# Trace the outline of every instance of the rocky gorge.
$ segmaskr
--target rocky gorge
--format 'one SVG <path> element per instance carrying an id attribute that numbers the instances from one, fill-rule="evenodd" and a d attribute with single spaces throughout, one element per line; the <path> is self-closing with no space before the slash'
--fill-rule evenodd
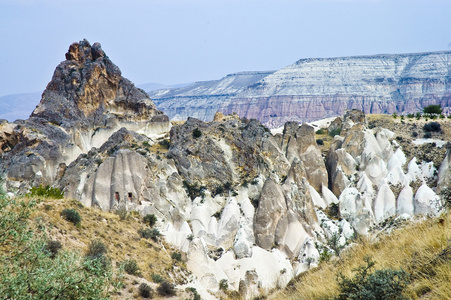
<path id="1" fill-rule="evenodd" d="M 451 150 L 448 143 L 438 155 L 438 165 L 406 153 L 395 131 L 369 123 L 364 112 L 338 106 L 336 114 L 343 109 L 344 115 L 323 129 L 330 132 L 337 128 L 339 133 L 330 138 L 330 146 L 325 153 L 317 141 L 316 127 L 295 120 L 284 123 L 282 132 L 273 134 L 261 121 L 232 114 L 215 113 L 214 121 L 206 122 L 196 118 L 188 118 L 184 123 L 171 125 L 167 116 L 157 109 L 149 97 L 121 75 L 120 69 L 110 61 L 98 43 L 90 44 L 85 40 L 71 45 L 64 61 L 57 67 L 40 103 L 28 120 L 0 124 L 0 139 L 1 151 L 0 172 L 5 190 L 14 194 L 25 193 L 30 187 L 42 184 L 59 188 L 68 199 L 75 199 L 84 206 L 109 211 L 135 211 L 142 215 L 154 214 L 158 220 L 157 225 L 168 244 L 182 253 L 188 269 L 194 276 L 190 279 L 204 299 L 213 299 L 221 296 L 220 283 L 226 281 L 231 290 L 239 291 L 243 298 L 249 299 L 266 290 L 284 286 L 294 277 L 318 265 L 322 253 L 334 254 L 336 247 L 347 247 L 359 235 L 369 235 L 389 218 L 411 219 L 417 216 L 436 216 L 443 211 L 445 204 L 440 192 L 449 188 L 451 173 Z M 278 72 L 269 74 L 252 74 L 248 81 L 265 80 Z M 269 80 L 261 87 L 260 95 L 264 95 L 271 85 Z"/>

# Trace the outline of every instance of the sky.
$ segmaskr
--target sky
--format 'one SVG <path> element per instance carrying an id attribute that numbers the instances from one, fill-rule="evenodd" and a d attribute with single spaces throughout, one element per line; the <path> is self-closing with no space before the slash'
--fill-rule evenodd
<path id="1" fill-rule="evenodd" d="M 302 58 L 331 57 L 393 53 L 408 53 L 451 50 L 451 0 L 445 0 L 125 0 L 0 0 L 0 95 L 43 91 L 50 80 L 57 65 L 63 60 L 70 44 L 86 38 L 90 43 L 100 42 L 104 51 L 121 70 L 123 75 L 137 85 L 147 83 L 174 84 L 219 79 L 228 74 L 243 71 L 260 71 L 280 69 Z"/>

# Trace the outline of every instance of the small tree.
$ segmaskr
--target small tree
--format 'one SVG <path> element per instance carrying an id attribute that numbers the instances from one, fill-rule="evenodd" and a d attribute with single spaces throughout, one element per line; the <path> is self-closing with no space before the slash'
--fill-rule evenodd
<path id="1" fill-rule="evenodd" d="M 442 114 L 442 112 L 441 105 L 430 105 L 422 109 L 425 114 L 438 114 L 438 115 Z"/>
<path id="2" fill-rule="evenodd" d="M 148 215 L 144 216 L 143 221 L 145 223 L 151 227 L 152 227 L 156 224 L 157 220 L 157 217 L 153 214 L 146 214 Z"/>

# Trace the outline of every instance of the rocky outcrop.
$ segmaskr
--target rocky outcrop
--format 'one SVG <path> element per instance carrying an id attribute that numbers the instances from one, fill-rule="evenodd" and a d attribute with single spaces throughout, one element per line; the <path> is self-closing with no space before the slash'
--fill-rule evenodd
<path id="1" fill-rule="evenodd" d="M 438 194 L 446 189 L 446 188 L 451 189 L 451 144 L 448 144 L 448 150 L 447 150 L 445 158 L 442 163 L 439 169 L 438 175 L 437 192 Z"/>
<path id="2" fill-rule="evenodd" d="M 443 107 L 451 107 L 450 66 L 446 62 L 450 60 L 451 52 L 444 52 L 363 56 L 331 58 L 302 59 L 291 65 L 274 72 L 259 73 L 261 77 L 248 75 L 245 77 L 253 79 L 247 82 L 240 80 L 238 85 L 234 79 L 241 77 L 234 74 L 213 82 L 202 82 L 180 89 L 157 91 L 152 96 L 158 107 L 166 112 L 171 118 L 182 119 L 192 116 L 205 121 L 211 120 L 215 112 L 219 110 L 225 114 L 237 113 L 241 117 L 254 118 L 271 128 L 279 127 L 289 121 L 303 122 L 341 115 L 347 110 L 356 109 L 372 114 L 400 112 L 405 113 L 421 111 L 423 107 L 433 104 L 439 104 Z M 230 93 L 221 92 L 229 89 Z"/>
<path id="3" fill-rule="evenodd" d="M 435 215 L 442 209 L 443 204 L 435 192 L 424 183 L 435 178 L 433 162 L 417 164 L 415 157 L 407 164 L 406 156 L 399 145 L 393 141 L 394 133 L 386 129 L 380 128 L 369 129 L 365 118 L 359 112 L 349 111 L 340 122 L 333 122 L 334 129 L 341 122 L 341 135 L 335 137 L 328 154 L 326 165 L 329 173 L 329 187 L 339 199 L 340 214 L 353 226 L 358 233 L 365 234 L 372 225 L 377 224 L 397 214 L 418 214 Z M 416 182 L 423 182 L 415 194 L 411 187 Z M 395 195 L 394 190 L 398 190 L 399 195 Z"/>
<path id="4" fill-rule="evenodd" d="M 170 126 L 168 117 L 158 110 L 145 92 L 137 88 L 128 80 L 122 76 L 118 67 L 114 65 L 101 48 L 100 43 L 95 43 L 91 46 L 88 41 L 84 40 L 78 43 L 73 43 L 66 54 L 66 60 L 58 65 L 51 80 L 43 94 L 41 101 L 28 120 L 8 124 L 2 123 L 2 134 L 0 138 L 1 151 L 3 158 L 1 164 L 2 176 L 6 178 L 10 187 L 25 190 L 31 184 L 51 184 L 56 178 L 61 164 L 68 165 L 80 155 L 95 147 L 99 148 L 117 131 L 123 127 L 150 137 L 154 137 L 167 132 Z"/>
<path id="5" fill-rule="evenodd" d="M 168 243 L 187 258 L 187 266 L 208 296 L 221 294 L 219 283 L 226 279 L 230 289 L 240 290 L 244 298 L 253 297 L 258 290 L 283 286 L 295 276 L 317 265 L 321 253 L 333 253 L 335 246 L 345 247 L 357 233 L 367 234 L 368 230 L 384 224 L 386 219 L 398 214 L 411 215 L 415 214 L 434 215 L 440 213 L 443 203 L 434 190 L 435 178 L 439 185 L 448 180 L 449 152 L 436 179 L 434 162 L 408 160 L 401 146 L 394 139 L 396 133 L 380 127 L 369 128 L 364 114 L 359 111 L 350 111 L 332 123 L 329 131 L 337 133 L 328 152 L 326 162 L 316 142 L 314 128 L 306 124 L 286 123 L 282 133 L 274 134 L 258 120 L 218 113 L 213 123 L 192 118 L 170 129 L 166 118 L 145 99 L 141 99 L 142 92 L 131 87 L 97 45 L 84 42 L 72 46 L 44 95 L 42 103 L 28 120 L 14 123 L 0 122 L 1 170 L 9 191 L 26 190 L 32 184 L 50 184 L 63 190 L 68 198 L 79 200 L 84 205 L 114 211 L 119 209 L 134 210 L 142 215 L 155 214 L 158 219 L 157 226 Z M 74 112 L 73 116 L 58 103 L 67 104 Z M 124 99 L 124 87 L 132 88 Z M 96 89 L 108 89 L 102 93 Z"/>

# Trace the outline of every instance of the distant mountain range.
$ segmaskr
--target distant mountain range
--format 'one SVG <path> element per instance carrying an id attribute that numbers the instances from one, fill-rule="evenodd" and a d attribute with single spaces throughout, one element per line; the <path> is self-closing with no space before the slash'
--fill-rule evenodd
<path id="1" fill-rule="evenodd" d="M 27 119 L 36 106 L 40 103 L 41 97 L 42 92 L 36 92 L 32 93 L 27 93 L 6 95 L 0 97 L 0 119 L 5 119 L 9 121 L 13 121 L 19 119 Z"/>
<path id="2" fill-rule="evenodd" d="M 440 104 L 449 114 L 451 105 L 451 51 L 438 52 L 344 57 L 332 58 L 318 58 L 302 59 L 286 67 L 276 71 L 265 71 L 241 72 L 227 75 L 223 79 L 184 84 L 168 85 L 156 83 L 144 84 L 137 86 L 146 91 L 159 109 L 163 111 L 173 120 L 185 120 L 189 117 L 194 117 L 204 121 L 211 121 L 218 110 L 226 114 L 235 113 L 242 117 L 258 119 L 267 126 L 272 128 L 281 126 L 287 121 L 303 122 L 341 115 L 348 109 L 359 109 L 367 113 L 404 113 L 421 111 L 423 107 L 433 104 Z M 26 119 L 40 100 L 40 93 L 28 93 L 0 97 L 0 118 L 12 121 L 16 119 Z"/>
<path id="3" fill-rule="evenodd" d="M 291 65 L 277 71 L 259 72 L 245 72 L 228 75 L 220 80 L 200 82 L 178 89 L 153 91 L 150 95 L 157 107 L 162 110 L 172 119 L 184 119 L 191 116 L 207 121 L 212 119 L 217 110 L 229 114 L 235 112 L 242 117 L 257 119 L 269 127 L 279 127 L 287 121 L 301 122 L 342 115 L 346 109 L 359 109 L 367 113 L 415 112 L 430 104 L 439 104 L 449 110 L 451 103 L 451 50 L 441 52 L 325 58 L 302 59 Z"/>

